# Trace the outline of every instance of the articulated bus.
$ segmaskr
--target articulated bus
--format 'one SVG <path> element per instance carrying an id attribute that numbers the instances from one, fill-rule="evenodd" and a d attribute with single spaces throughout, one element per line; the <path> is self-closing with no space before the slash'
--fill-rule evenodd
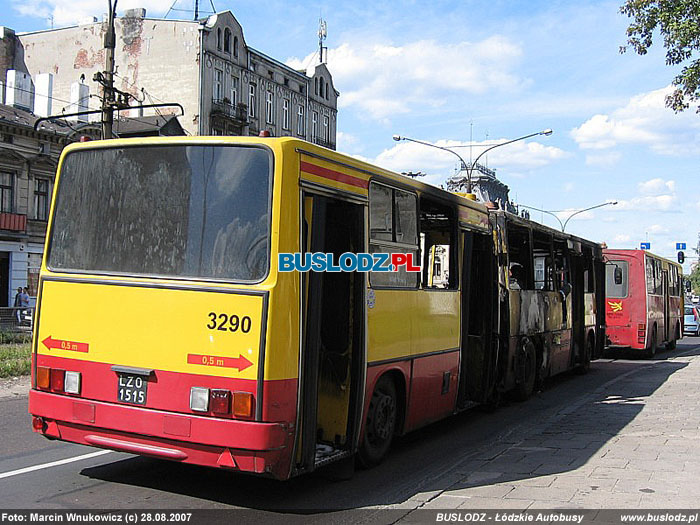
<path id="1" fill-rule="evenodd" d="M 606 261 L 606 309 L 608 346 L 611 350 L 617 348 L 632 349 L 647 357 L 653 357 L 662 343 L 668 349 L 675 348 L 677 340 L 682 337 L 683 303 L 682 265 L 642 250 L 605 249 L 604 254 Z"/>
<path id="2" fill-rule="evenodd" d="M 585 369 L 594 350 L 588 345 L 587 294 L 599 291 L 600 247 L 502 212 L 491 212 L 482 204 L 299 140 L 286 138 L 218 137 L 181 137 L 97 141 L 67 146 L 59 163 L 42 268 L 34 335 L 30 411 L 34 430 L 50 438 L 154 457 L 286 479 L 353 456 L 365 467 L 379 463 L 394 437 L 513 390 L 523 399 L 531 394 L 537 380 L 574 367 Z M 280 255 L 303 254 L 403 254 L 412 256 L 420 271 L 322 272 L 281 271 Z M 514 262 L 525 268 L 521 289 L 515 290 Z"/>

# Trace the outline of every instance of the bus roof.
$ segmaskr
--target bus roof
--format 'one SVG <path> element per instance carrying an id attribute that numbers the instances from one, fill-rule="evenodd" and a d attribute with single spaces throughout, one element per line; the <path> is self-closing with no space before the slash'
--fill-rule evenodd
<path id="1" fill-rule="evenodd" d="M 486 206 L 480 202 L 474 201 L 430 184 L 424 183 L 347 155 L 308 142 L 304 140 L 292 137 L 213 136 L 178 136 L 176 137 L 148 137 L 102 140 L 91 141 L 71 144 L 64 149 L 59 162 L 60 167 L 65 156 L 71 152 L 84 149 L 129 147 L 127 146 L 212 144 L 224 145 L 243 144 L 256 144 L 265 145 L 279 151 L 286 150 L 292 150 L 302 153 L 310 153 L 323 159 L 380 177 L 386 181 L 419 191 L 456 204 L 473 209 L 484 214 L 488 213 Z"/>
<path id="2" fill-rule="evenodd" d="M 614 255 L 633 258 L 637 259 L 642 258 L 646 255 L 650 256 L 668 263 L 678 267 L 683 266 L 677 262 L 652 253 L 646 250 L 636 249 L 621 249 L 607 248 L 603 250 L 605 255 Z"/>

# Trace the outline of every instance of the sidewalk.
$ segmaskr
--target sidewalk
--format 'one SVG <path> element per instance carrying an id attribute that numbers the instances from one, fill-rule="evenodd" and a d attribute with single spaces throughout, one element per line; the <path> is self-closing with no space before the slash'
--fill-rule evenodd
<path id="1" fill-rule="evenodd" d="M 446 475 L 449 479 L 447 490 L 418 494 L 398 507 L 430 509 L 545 509 L 568 508 L 700 508 L 697 486 L 700 470 L 700 354 L 697 349 L 672 359 L 655 361 L 620 376 L 587 395 L 576 404 L 544 421 L 533 422 L 529 427 L 494 443 Z M 404 521 L 411 522 L 410 512 Z"/>

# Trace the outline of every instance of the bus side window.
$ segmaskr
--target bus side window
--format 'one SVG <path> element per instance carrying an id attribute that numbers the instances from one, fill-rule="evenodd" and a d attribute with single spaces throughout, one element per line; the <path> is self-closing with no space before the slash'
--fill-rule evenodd
<path id="1" fill-rule="evenodd" d="M 533 264 L 540 264 L 533 260 L 530 230 L 526 227 L 521 226 L 510 222 L 507 226 L 507 241 L 509 284 L 510 289 L 533 290 L 535 287 Z M 548 286 L 546 283 L 551 282 L 551 259 L 548 264 L 547 257 L 541 263 L 544 272 L 542 286 Z"/>
<path id="2" fill-rule="evenodd" d="M 457 288 L 457 282 L 455 236 L 456 223 L 454 210 L 450 207 L 422 197 L 420 201 L 420 239 L 422 266 L 422 288 L 448 288 L 453 289 Z"/>
<path id="3" fill-rule="evenodd" d="M 417 241 L 417 199 L 415 194 L 373 182 L 370 184 L 369 199 L 370 221 L 370 253 L 375 254 L 410 253 L 413 257 L 413 264 L 417 265 L 419 259 Z M 370 285 L 382 287 L 415 289 L 418 285 L 418 272 L 407 272 L 404 266 L 395 272 L 370 272 Z"/>

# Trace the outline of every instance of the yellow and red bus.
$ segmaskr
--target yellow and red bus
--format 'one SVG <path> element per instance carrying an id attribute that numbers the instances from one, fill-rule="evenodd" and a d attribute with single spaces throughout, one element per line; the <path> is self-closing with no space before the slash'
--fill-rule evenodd
<path id="1" fill-rule="evenodd" d="M 30 407 L 34 430 L 48 437 L 109 449 L 285 479 L 355 455 L 365 467 L 381 462 L 395 434 L 402 434 L 513 389 L 528 379 L 517 355 L 523 345 L 508 345 L 508 303 L 500 301 L 506 265 L 496 218 L 484 205 L 303 141 L 290 138 L 216 137 L 181 137 L 98 141 L 67 146 L 60 158 L 41 272 L 34 336 Z M 306 253 L 411 253 L 420 264 L 420 272 L 281 272 L 279 254 Z M 566 236 L 564 261 L 578 257 L 574 239 Z M 570 367 L 551 365 L 548 353 L 546 366 L 538 360 L 543 377 Z M 584 314 L 569 301 L 570 316 Z M 581 364 L 581 349 L 567 363 Z"/>
<path id="2" fill-rule="evenodd" d="M 609 349 L 622 348 L 638 351 L 647 357 L 653 357 L 660 345 L 665 344 L 666 348 L 673 349 L 682 336 L 683 309 L 682 265 L 643 250 L 607 249 L 604 252 L 607 264 L 606 307 L 608 343 Z"/>

